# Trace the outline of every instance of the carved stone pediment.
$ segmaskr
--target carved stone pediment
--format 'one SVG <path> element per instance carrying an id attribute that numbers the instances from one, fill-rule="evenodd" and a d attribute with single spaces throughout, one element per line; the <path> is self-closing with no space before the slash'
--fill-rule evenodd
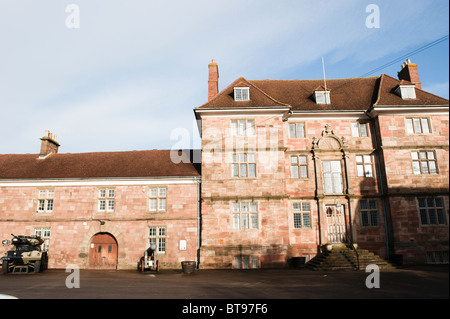
<path id="1" fill-rule="evenodd" d="M 344 137 L 340 138 L 336 135 L 335 135 L 333 130 L 332 129 L 331 125 L 327 124 L 326 124 L 321 134 L 321 138 L 317 139 L 313 137 L 312 145 L 313 143 L 313 149 L 328 150 L 340 150 L 344 147 L 345 143 L 345 139 Z"/>

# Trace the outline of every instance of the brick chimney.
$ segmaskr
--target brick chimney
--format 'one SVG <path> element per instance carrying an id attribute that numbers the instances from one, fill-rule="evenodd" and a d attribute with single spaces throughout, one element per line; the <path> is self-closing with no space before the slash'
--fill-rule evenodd
<path id="1" fill-rule="evenodd" d="M 60 145 L 56 140 L 57 138 L 55 134 L 49 132 L 49 130 L 45 130 L 45 136 L 41 138 L 41 145 L 40 154 L 39 154 L 41 158 L 46 156 L 52 153 L 58 153 L 58 149 Z"/>
<path id="2" fill-rule="evenodd" d="M 212 59 L 212 61 L 208 66 L 209 70 L 208 89 L 208 101 L 209 101 L 218 94 L 218 81 L 219 77 L 218 66 L 214 59 Z"/>
<path id="3" fill-rule="evenodd" d="M 402 65 L 402 69 L 399 73 L 398 71 L 398 76 L 399 80 L 405 80 L 415 84 L 415 87 L 421 89 L 421 83 L 419 77 L 418 71 L 417 64 L 413 63 L 412 64 L 410 59 L 407 59 Z"/>

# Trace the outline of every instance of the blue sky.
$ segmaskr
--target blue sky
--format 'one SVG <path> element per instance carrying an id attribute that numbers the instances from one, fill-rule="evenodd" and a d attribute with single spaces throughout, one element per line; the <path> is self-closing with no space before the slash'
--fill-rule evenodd
<path id="1" fill-rule="evenodd" d="M 449 33 L 449 4 L 447 0 L 370 1 L 354 0 L 337 1 L 267 0 L 175 0 L 161 1 L 139 0 L 22 0 L 18 1 L 0 0 L 0 84 L 1 134 L 0 153 L 38 153 L 42 136 L 47 129 L 56 134 L 61 145 L 60 152 L 122 151 L 152 149 L 169 149 L 181 141 L 170 137 L 177 128 L 191 132 L 182 144 L 186 147 L 200 147 L 192 109 L 207 101 L 207 64 L 214 58 L 219 65 L 219 89 L 223 89 L 241 75 L 249 79 L 322 79 L 322 56 L 325 61 L 327 78 L 357 77 L 442 37 Z M 418 65 L 422 88 L 445 98 L 449 98 L 449 46 L 447 40 L 409 58 Z M 380 28 L 367 28 L 366 19 L 371 13 L 366 12 L 366 6 L 376 4 L 380 10 Z M 80 28 L 67 28 L 66 21 L 70 13 L 66 9 L 72 3 L 79 8 Z M 383 73 L 396 77 L 402 61 L 369 76 L 377 76 Z"/>

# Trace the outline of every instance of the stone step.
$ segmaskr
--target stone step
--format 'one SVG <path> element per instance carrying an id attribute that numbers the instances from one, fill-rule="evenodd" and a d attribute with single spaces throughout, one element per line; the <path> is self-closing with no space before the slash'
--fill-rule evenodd
<path id="1" fill-rule="evenodd" d="M 312 259 L 306 264 L 306 268 L 314 270 L 346 270 L 357 269 L 359 264 L 359 269 L 364 269 L 371 264 L 376 264 L 381 269 L 395 269 L 395 267 L 379 256 L 364 249 L 357 249 L 357 255 L 355 250 L 344 245 L 340 245 L 335 248 L 334 245 L 332 250 L 322 252 Z"/>

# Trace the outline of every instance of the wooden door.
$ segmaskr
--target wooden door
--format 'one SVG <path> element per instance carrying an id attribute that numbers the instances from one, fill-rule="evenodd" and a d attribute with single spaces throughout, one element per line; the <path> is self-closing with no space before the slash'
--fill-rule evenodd
<path id="1" fill-rule="evenodd" d="M 117 261 L 117 243 L 112 235 L 105 233 L 101 233 L 94 236 L 91 242 L 90 248 L 89 259 L 89 267 L 92 269 L 116 269 Z"/>
<path id="2" fill-rule="evenodd" d="M 343 243 L 346 239 L 346 225 L 345 221 L 344 208 L 341 204 L 340 208 L 335 205 L 326 205 L 327 225 L 327 235 L 329 243 Z"/>

